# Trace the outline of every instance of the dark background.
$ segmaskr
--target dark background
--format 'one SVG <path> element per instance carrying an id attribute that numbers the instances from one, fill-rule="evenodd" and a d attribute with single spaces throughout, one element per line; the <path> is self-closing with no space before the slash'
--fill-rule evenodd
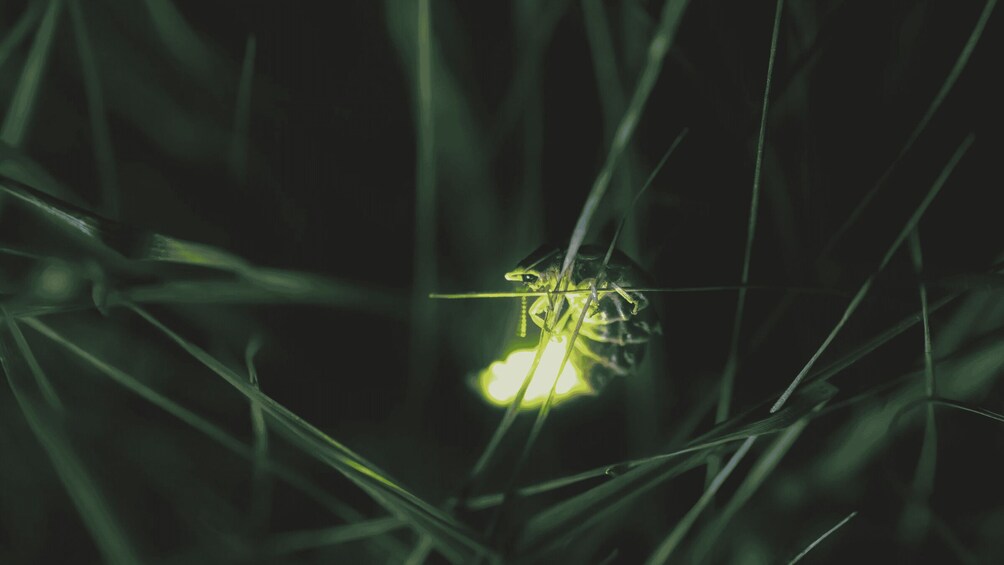
<path id="1" fill-rule="evenodd" d="M 516 301 L 436 301 L 426 321 L 426 365 L 409 356 L 414 272 L 432 266 L 415 264 L 416 105 L 411 75 L 416 51 L 405 29 L 415 9 L 398 2 L 177 2 L 177 8 L 198 39 L 188 60 L 164 45 L 141 1 L 83 3 L 104 89 L 121 193 L 121 219 L 152 230 L 224 248 L 260 265 L 322 274 L 394 297 L 392 311 L 288 305 L 152 307 L 156 314 L 236 368 L 251 334 L 265 337 L 257 363 L 264 392 L 364 455 L 426 499 L 437 504 L 457 487 L 503 413 L 481 401 L 468 380 L 513 344 Z M 964 138 L 974 132 L 976 141 L 920 223 L 926 280 L 984 272 L 1001 256 L 1000 189 L 1000 13 L 993 14 L 967 66 L 928 126 L 861 217 L 823 260 L 819 251 L 893 161 L 946 78 L 983 8 L 981 3 L 847 1 L 785 6 L 776 61 L 750 284 L 824 288 L 843 295 L 797 295 L 773 318 L 784 293 L 750 292 L 742 336 L 734 412 L 775 397 L 817 348 Z M 541 242 L 566 243 L 612 136 L 597 85 L 580 3 L 433 3 L 437 200 L 435 287 L 417 293 L 509 289 L 501 276 Z M 683 128 L 690 132 L 630 217 L 623 247 L 647 269 L 658 287 L 730 285 L 739 282 L 774 2 L 703 2 L 690 5 L 636 131 L 630 152 L 595 221 L 590 241 L 605 244 L 634 193 Z M 655 453 L 690 422 L 705 431 L 714 415 L 691 419 L 697 407 L 714 400 L 730 342 L 735 293 L 665 294 L 656 301 L 666 334 L 649 348 L 650 365 L 637 384 L 616 382 L 600 397 L 582 399 L 555 410 L 522 482 L 559 476 L 613 461 Z M 219 508 L 188 524 L 171 489 L 136 471 L 179 464 L 227 509 L 248 479 L 241 465 L 124 394 L 54 375 L 56 383 L 78 393 L 81 415 L 107 408 L 81 436 L 124 514 L 157 508 L 128 525 L 146 554 L 176 559 L 221 551 L 198 524 L 244 536 Z M 769 498 L 744 508 L 745 520 L 781 515 L 800 537 L 763 523 L 756 534 L 771 553 L 788 555 L 832 521 L 820 516 L 860 509 L 859 521 L 826 547 L 831 559 L 862 555 L 862 544 L 876 544 L 875 556 L 917 558 L 922 549 L 901 547 L 894 526 L 903 502 L 888 484 L 910 482 L 921 435 L 920 417 L 908 433 L 833 483 L 833 491 L 804 495 L 813 502 L 790 514 Z M 127 312 L 75 314 L 52 322 L 132 369 L 248 438 L 246 403 Z M 100 202 L 87 108 L 73 34 L 63 14 L 23 151 L 88 204 Z M 994 555 L 980 529 L 1001 523 L 998 455 L 1002 438 L 989 419 L 959 424 L 957 414 L 941 430 L 937 510 L 975 556 Z M 919 308 L 915 275 L 904 246 L 824 360 L 832 359 Z M 661 3 L 604 3 L 625 100 L 633 89 Z M 674 484 L 671 499 L 647 509 L 653 519 L 630 521 L 612 544 L 627 562 L 644 557 L 699 494 L 703 477 L 694 472 Z M 917 328 L 858 364 L 836 383 L 844 399 L 921 366 L 922 338 Z M 226 168 L 238 82 L 248 33 L 256 40 L 247 177 L 242 181 Z M 860 411 L 820 422 L 786 459 L 779 482 L 826 459 L 818 448 L 868 419 Z M 67 501 L 57 498 L 28 520 L 43 531 L 72 530 L 59 546 L 93 552 Z M 329 519 L 301 500 L 277 496 L 269 532 L 324 527 Z M 3 450 L 32 462 L 9 472 L 4 484 L 22 489 L 26 470 L 47 463 L 23 429 L 11 428 Z M 47 534 L 21 532 L 1 538 L 7 556 L 48 556 Z M 378 506 L 329 471 L 297 462 L 366 514 L 376 515 Z M 31 37 L 0 68 L 0 93 L 12 92 Z M 487 490 L 500 487 L 520 444 L 504 445 Z M 1000 386 L 991 379 L 971 401 L 1000 411 Z M 0 6 L 0 23 L 5 29 L 25 10 L 25 2 Z M 12 497 L 3 507 L 7 532 L 20 511 L 24 498 Z M 926 554 L 959 557 L 933 534 Z M 36 493 L 59 484 L 33 478 Z M 279 444 L 275 456 L 304 459 Z M 7 398 L 5 423 L 18 418 Z M 130 445 L 161 445 L 145 455 Z M 128 339 L 144 344 L 141 360 Z M 997 318 L 984 322 L 993 338 Z"/>

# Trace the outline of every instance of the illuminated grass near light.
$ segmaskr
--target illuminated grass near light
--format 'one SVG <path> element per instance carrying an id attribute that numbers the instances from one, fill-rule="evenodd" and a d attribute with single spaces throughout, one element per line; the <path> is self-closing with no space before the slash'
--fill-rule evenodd
<path id="1" fill-rule="evenodd" d="M 502 361 L 496 361 L 479 374 L 477 381 L 479 391 L 486 401 L 497 406 L 507 406 L 512 403 L 529 371 L 535 354 L 535 349 L 519 349 L 513 351 Z M 548 343 L 542 356 L 537 370 L 525 393 L 520 409 L 529 409 L 540 406 L 548 395 L 568 346 L 566 338 L 555 338 Z M 594 393 L 592 389 L 581 377 L 577 368 L 571 363 L 566 363 L 556 383 L 554 402 L 557 403 L 577 396 Z"/>

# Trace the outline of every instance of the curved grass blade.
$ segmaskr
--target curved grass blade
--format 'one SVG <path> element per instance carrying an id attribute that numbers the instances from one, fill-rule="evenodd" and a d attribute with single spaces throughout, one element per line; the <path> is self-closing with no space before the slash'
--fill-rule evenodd
<path id="1" fill-rule="evenodd" d="M 73 28 L 80 60 L 90 119 L 94 154 L 102 193 L 102 210 L 109 218 L 118 218 L 120 209 L 119 193 L 113 148 L 107 120 L 104 100 L 98 66 L 88 33 L 87 26 L 79 0 L 66 0 Z"/>
<path id="2" fill-rule="evenodd" d="M 717 286 L 680 287 L 620 287 L 625 291 L 648 293 L 692 293 L 715 292 L 729 292 L 745 290 L 783 292 L 840 296 L 850 296 L 845 292 L 838 289 L 765 285 L 719 285 Z M 519 291 L 448 293 L 431 293 L 427 296 L 432 299 L 445 299 L 449 300 L 470 299 L 488 299 L 534 297 L 553 295 L 593 294 L 591 289 L 560 289 L 548 292 L 542 291 Z M 597 289 L 597 297 L 617 292 L 613 290 Z"/>
<path id="3" fill-rule="evenodd" d="M 196 430 L 235 454 L 253 460 L 255 452 L 241 441 L 209 421 L 151 389 L 137 379 L 94 356 L 37 319 L 29 318 L 23 322 L 56 343 L 119 385 L 147 401 Z M 299 473 L 280 464 L 266 459 L 263 463 L 269 471 L 323 506 L 336 516 L 346 520 L 357 520 L 363 516 L 344 503 L 332 497 Z"/>
<path id="4" fill-rule="evenodd" d="M 913 230 L 931 202 L 936 197 L 958 163 L 974 142 L 975 134 L 970 134 L 961 143 L 926 195 L 884 255 L 876 271 L 866 279 L 846 308 L 841 318 L 834 327 L 817 350 L 783 393 L 771 409 L 772 413 L 781 408 L 812 367 L 843 327 L 867 294 L 875 280 L 877 273 L 882 271 L 903 242 Z"/>
<path id="5" fill-rule="evenodd" d="M 987 0 L 974 27 L 953 66 L 942 85 L 920 120 L 914 128 L 896 157 L 889 165 L 878 180 L 858 203 L 844 222 L 833 234 L 820 253 L 820 257 L 827 256 L 846 231 L 856 222 L 862 212 L 892 175 L 892 173 L 925 129 L 951 90 L 965 68 L 972 53 L 982 34 L 990 15 L 993 11 L 998 0 Z"/>
<path id="6" fill-rule="evenodd" d="M 49 0 L 46 11 L 36 32 L 34 40 L 0 129 L 0 140 L 14 147 L 21 146 L 27 131 L 37 97 L 39 88 L 62 9 L 62 0 Z"/>
<path id="7" fill-rule="evenodd" d="M 109 563 L 130 565 L 139 561 L 126 536 L 114 518 L 97 485 L 91 478 L 83 464 L 72 449 L 71 444 L 60 429 L 52 406 L 46 406 L 34 400 L 25 387 L 24 365 L 29 365 L 32 373 L 38 370 L 37 364 L 30 363 L 30 350 L 22 346 L 23 336 L 16 345 L 22 351 L 19 357 L 13 356 L 13 350 L 8 344 L 7 334 L 16 332 L 16 322 L 5 316 L 7 329 L 0 338 L 0 358 L 14 397 L 32 432 L 48 456 L 58 476 L 105 561 Z"/>
<path id="8" fill-rule="evenodd" d="M 57 413 L 62 412 L 64 408 L 63 404 L 51 383 L 38 363 L 15 319 L 10 317 L 6 309 L 0 307 L 0 312 L 17 348 L 35 380 L 43 398 L 51 410 Z"/>
<path id="9" fill-rule="evenodd" d="M 411 526 L 429 536 L 435 541 L 438 550 L 452 560 L 461 560 L 473 551 L 490 555 L 494 553 L 478 541 L 474 534 L 443 512 L 430 505 L 399 485 L 374 465 L 304 420 L 268 396 L 247 384 L 246 380 L 197 346 L 177 334 L 138 306 L 130 305 L 130 309 L 168 337 L 189 354 L 217 374 L 244 396 L 260 404 L 263 411 L 275 421 L 274 429 L 302 448 L 304 452 L 328 464 L 363 490 L 389 511 L 407 521 Z"/>
<path id="10" fill-rule="evenodd" d="M 788 565 L 792 565 L 798 562 L 807 554 L 824 540 L 846 524 L 848 522 L 857 515 L 858 511 L 853 511 L 847 516 L 812 542 L 801 552 L 788 562 Z"/>

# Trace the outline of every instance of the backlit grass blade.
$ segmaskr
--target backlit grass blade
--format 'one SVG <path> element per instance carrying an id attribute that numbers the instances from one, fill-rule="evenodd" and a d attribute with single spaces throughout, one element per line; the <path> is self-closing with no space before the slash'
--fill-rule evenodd
<path id="1" fill-rule="evenodd" d="M 580 247 L 586 237 L 591 220 L 608 188 L 619 157 L 627 147 L 658 77 L 660 73 L 664 57 L 672 44 L 689 0 L 667 0 L 663 6 L 659 25 L 649 45 L 648 57 L 630 100 L 618 126 L 605 161 L 589 193 L 572 233 L 561 271 L 561 278 L 567 277 Z"/>
<path id="2" fill-rule="evenodd" d="M 34 40 L 0 129 L 0 140 L 16 148 L 22 144 L 32 116 L 40 85 L 48 59 L 62 8 L 62 0 L 49 0 L 46 11 L 36 32 Z"/>
<path id="3" fill-rule="evenodd" d="M 827 256 L 832 249 L 843 235 L 857 220 L 862 212 L 868 205 L 880 189 L 888 180 L 897 166 L 923 132 L 957 81 L 964 69 L 982 34 L 988 20 L 998 0 L 987 0 L 963 48 L 941 86 L 922 117 L 917 123 L 896 157 L 885 170 L 879 179 L 858 203 L 844 222 L 832 235 L 819 256 Z"/>
<path id="4" fill-rule="evenodd" d="M 404 522 L 396 518 L 390 517 L 364 521 L 317 530 L 294 532 L 288 532 L 276 535 L 264 542 L 264 546 L 270 554 L 280 555 L 310 549 L 317 549 L 384 534 L 404 526 Z"/>
<path id="5" fill-rule="evenodd" d="M 807 554 L 824 540 L 846 524 L 857 515 L 857 511 L 853 511 L 847 516 L 812 542 L 801 552 L 788 562 L 788 565 L 792 565 L 798 562 Z"/>
<path id="6" fill-rule="evenodd" d="M 727 503 L 711 517 L 711 521 L 698 536 L 694 544 L 694 562 L 705 562 L 707 555 L 718 542 L 731 520 L 756 492 L 767 479 L 809 423 L 809 419 L 803 418 L 782 432 L 771 444 L 753 466 Z"/>
<path id="7" fill-rule="evenodd" d="M 42 2 L 29 2 L 21 16 L 11 28 L 5 31 L 0 39 L 0 69 L 11 54 L 20 44 L 32 29 L 32 27 L 41 15 L 43 6 Z"/>
<path id="8" fill-rule="evenodd" d="M 672 531 L 659 545 L 646 562 L 647 565 L 658 565 L 667 562 L 672 553 L 703 510 L 711 501 L 721 486 L 752 446 L 756 439 L 756 435 L 746 440 L 717 474 L 707 487 L 702 495 L 691 509 L 677 524 Z"/>
<path id="9" fill-rule="evenodd" d="M 230 451 L 249 460 L 253 460 L 253 449 L 211 422 L 178 404 L 145 385 L 134 377 L 96 357 L 37 319 L 28 318 L 24 320 L 25 324 L 47 337 L 119 385 L 147 401 L 196 430 Z M 346 520 L 354 520 L 362 517 L 358 512 L 325 492 L 306 478 L 294 471 L 278 463 L 266 459 L 264 463 L 268 470 L 329 510 L 336 516 Z"/>
<path id="10" fill-rule="evenodd" d="M 937 460 L 937 431 L 933 404 L 928 404 L 926 412 L 924 437 L 913 478 L 913 497 L 905 506 L 900 519 L 900 535 L 909 543 L 917 543 L 927 528 L 926 512 L 918 510 L 918 506 L 926 506 L 933 491 Z M 923 318 L 924 340 L 924 360 L 925 396 L 932 398 L 936 396 L 935 374 L 929 318 L 927 287 L 923 280 L 923 257 L 918 228 L 910 233 L 909 248 L 912 262 L 919 279 L 918 289 Z"/>
<path id="11" fill-rule="evenodd" d="M 366 492 L 389 511 L 408 521 L 412 526 L 433 538 L 438 549 L 450 558 L 459 559 L 471 550 L 491 554 L 472 534 L 446 514 L 425 502 L 398 484 L 371 463 L 307 422 L 268 396 L 250 386 L 246 380 L 197 346 L 175 333 L 144 310 L 136 306 L 129 306 L 133 311 L 168 337 L 193 357 L 222 378 L 244 396 L 260 404 L 263 411 L 277 422 L 273 429 L 303 448 L 304 452 L 330 465 Z"/>
<path id="12" fill-rule="evenodd" d="M 808 373 L 818 359 L 830 344 L 856 310 L 870 289 L 878 272 L 882 271 L 903 242 L 913 230 L 931 202 L 936 197 L 958 163 L 974 142 L 974 135 L 970 134 L 962 142 L 899 234 L 887 250 L 875 272 L 866 279 L 854 297 L 847 306 L 842 316 L 826 338 L 771 409 L 771 413 L 781 408 L 801 381 Z"/>
<path id="13" fill-rule="evenodd" d="M 0 314 L 4 318 L 3 322 L 13 339 L 24 361 L 34 378 L 43 398 L 51 410 L 58 413 L 62 411 L 64 406 L 54 388 L 32 352 L 20 329 L 16 320 L 9 315 L 5 308 L 0 307 Z"/>
<path id="14" fill-rule="evenodd" d="M 702 450 L 682 459 L 675 453 L 605 467 L 574 477 L 574 482 L 588 479 L 584 475 L 596 476 L 601 473 L 614 476 L 611 480 L 542 511 L 527 522 L 519 542 L 520 555 L 536 556 L 606 520 L 635 502 L 645 493 L 682 473 L 706 463 L 709 454 L 704 448 L 721 443 L 723 450 L 732 451 L 735 440 L 745 440 L 784 429 L 810 413 L 816 406 L 832 397 L 836 390 L 829 385 L 803 389 L 797 399 L 781 412 L 749 423 L 743 423 L 743 416 L 735 417 L 690 442 L 687 447 L 698 447 Z M 749 416 L 763 411 L 751 410 L 744 417 Z"/>
<path id="15" fill-rule="evenodd" d="M 777 0 L 776 5 L 761 112 L 747 229 L 746 239 L 736 309 L 732 329 L 729 351 L 722 377 L 715 421 L 719 423 L 726 419 L 730 411 L 733 385 L 738 361 L 739 342 L 745 306 L 747 291 L 745 287 L 749 282 L 749 274 L 758 214 L 762 168 L 771 88 L 784 0 Z"/>
<path id="16" fill-rule="evenodd" d="M 48 456 L 58 476 L 105 561 L 109 563 L 129 565 L 140 562 L 123 531 L 114 518 L 98 486 L 91 478 L 86 469 L 72 448 L 69 440 L 60 429 L 55 413 L 51 408 L 33 399 L 33 394 L 28 390 L 25 365 L 31 364 L 24 355 L 16 355 L 9 341 L 18 341 L 8 337 L 9 332 L 4 330 L 0 336 L 0 359 L 13 395 L 33 434 Z M 6 317 L 5 329 L 13 329 L 15 323 Z M 26 352 L 18 342 L 16 348 Z M 33 372 L 37 369 L 36 365 L 29 368 Z"/>
<path id="17" fill-rule="evenodd" d="M 119 193 L 113 148 L 107 120 L 105 105 L 98 65 L 90 39 L 84 13 L 79 0 L 67 0 L 77 48 L 80 59 L 91 127 L 93 148 L 102 194 L 102 210 L 109 218 L 116 218 L 120 215 Z"/>

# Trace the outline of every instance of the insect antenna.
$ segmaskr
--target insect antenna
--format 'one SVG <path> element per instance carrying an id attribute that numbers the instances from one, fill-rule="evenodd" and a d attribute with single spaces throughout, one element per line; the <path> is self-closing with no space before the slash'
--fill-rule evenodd
<path id="1" fill-rule="evenodd" d="M 521 313 L 519 331 L 519 337 L 524 338 L 526 337 L 527 319 L 527 298 L 525 295 L 521 297 L 521 307 L 520 305 Z"/>

